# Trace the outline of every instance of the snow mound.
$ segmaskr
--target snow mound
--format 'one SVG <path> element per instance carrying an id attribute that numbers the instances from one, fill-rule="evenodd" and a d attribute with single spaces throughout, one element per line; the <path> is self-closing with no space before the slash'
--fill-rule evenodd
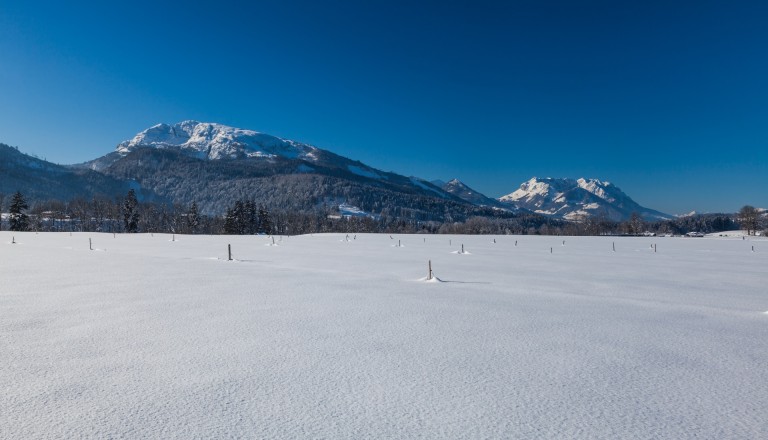
<path id="1" fill-rule="evenodd" d="M 417 281 L 429 283 L 442 283 L 446 282 L 437 277 L 433 275 L 432 279 L 428 279 L 428 277 L 424 277 L 417 280 Z"/>

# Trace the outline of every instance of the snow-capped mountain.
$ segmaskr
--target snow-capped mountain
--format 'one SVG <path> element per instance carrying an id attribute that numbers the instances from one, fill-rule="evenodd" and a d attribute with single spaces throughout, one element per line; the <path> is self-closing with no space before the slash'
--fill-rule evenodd
<path id="1" fill-rule="evenodd" d="M 99 194 L 110 197 L 123 193 L 129 187 L 138 189 L 144 198 L 187 204 L 196 202 L 203 212 L 213 214 L 225 212 L 236 199 L 250 198 L 280 210 L 340 212 L 343 206 L 354 206 L 365 212 L 377 215 L 423 221 L 461 220 L 474 216 L 514 215 L 519 209 L 566 219 L 576 219 L 586 215 L 602 216 L 612 220 L 625 220 L 635 211 L 650 221 L 672 217 L 640 206 L 612 184 L 594 179 L 531 179 L 514 192 L 499 199 L 487 197 L 458 180 L 429 182 L 422 179 L 379 170 L 362 163 L 314 146 L 254 131 L 213 123 L 185 121 L 177 124 L 157 124 L 118 144 L 111 153 L 80 165 L 60 166 L 23 155 L 8 147 L 0 151 L 8 157 L 0 163 L 0 192 L 15 188 L 25 189 L 38 199 L 55 198 L 62 199 Z"/>
<path id="2" fill-rule="evenodd" d="M 156 125 L 139 133 L 133 138 L 119 144 L 115 151 L 124 156 L 138 147 L 147 146 L 158 148 L 178 149 L 194 157 L 213 160 L 220 159 L 233 159 L 249 157 L 272 158 L 278 156 L 288 158 L 299 158 L 311 161 L 315 159 L 316 147 L 262 133 L 256 131 L 236 128 L 214 123 L 205 123 L 194 121 L 185 121 L 174 125 L 162 124 Z"/>
<path id="3" fill-rule="evenodd" d="M 672 216 L 641 206 L 634 201 L 616 186 L 609 182 L 601 181 L 597 179 L 539 178 L 534 177 L 521 185 L 519 189 L 498 199 L 502 202 L 509 203 L 538 213 L 571 220 L 577 219 L 583 216 L 604 216 L 609 220 L 620 221 L 628 218 L 635 212 L 645 219 L 650 221 L 674 218 Z"/>
<path id="4" fill-rule="evenodd" d="M 155 148 L 176 151 L 191 157 L 208 160 L 253 158 L 270 159 L 280 158 L 299 159 L 311 162 L 318 161 L 318 148 L 302 143 L 284 139 L 256 131 L 237 128 L 215 123 L 208 123 L 188 120 L 172 125 L 161 123 L 140 132 L 131 139 L 120 143 L 112 153 L 85 164 L 89 168 L 96 170 L 103 170 L 121 158 L 140 148 Z"/>
<path id="5" fill-rule="evenodd" d="M 503 203 L 498 200 L 488 197 L 481 193 L 471 188 L 458 179 L 454 178 L 448 182 L 437 180 L 432 181 L 431 183 L 447 192 L 456 196 L 475 205 L 480 206 L 496 207 L 511 210 L 516 210 L 516 207 L 509 203 Z"/>
<path id="6" fill-rule="evenodd" d="M 159 124 L 142 131 L 130 139 L 120 143 L 110 154 L 74 167 L 98 171 L 112 177 L 134 181 L 142 188 L 180 203 L 196 202 L 205 213 L 223 213 L 236 199 L 245 197 L 258 199 L 267 204 L 299 210 L 336 209 L 345 204 L 355 206 L 371 213 L 386 212 L 406 215 L 427 220 L 439 219 L 447 212 L 453 211 L 452 218 L 462 218 L 472 212 L 479 216 L 485 208 L 476 206 L 424 180 L 379 170 L 362 163 L 314 146 L 254 131 L 213 123 L 186 121 L 174 125 Z"/>

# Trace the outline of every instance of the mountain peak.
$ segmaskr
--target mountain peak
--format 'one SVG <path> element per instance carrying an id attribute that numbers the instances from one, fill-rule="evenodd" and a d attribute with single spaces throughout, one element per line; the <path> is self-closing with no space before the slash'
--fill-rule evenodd
<path id="1" fill-rule="evenodd" d="M 149 147 L 167 149 L 176 149 L 194 157 L 211 160 L 253 157 L 262 158 L 282 157 L 312 160 L 316 147 L 288 140 L 251 130 L 241 129 L 220 124 L 186 120 L 173 125 L 162 123 L 153 126 L 139 133 L 132 138 L 119 144 L 115 150 L 121 157 L 140 147 Z"/>
<path id="2" fill-rule="evenodd" d="M 455 177 L 446 183 L 440 180 L 436 180 L 432 182 L 446 192 L 454 195 L 466 201 L 479 206 L 487 206 L 510 211 L 516 211 L 517 207 L 511 204 L 507 204 L 501 203 L 497 200 L 486 196 L 471 188 Z"/>
<path id="3" fill-rule="evenodd" d="M 668 219 L 672 216 L 640 206 L 616 186 L 607 181 L 591 178 L 540 178 L 534 177 L 520 185 L 519 189 L 498 199 L 502 202 L 517 204 L 519 207 L 531 210 L 538 213 L 566 219 L 574 219 L 585 216 L 603 215 L 612 220 L 618 221 L 626 219 L 635 211 L 648 220 Z"/>

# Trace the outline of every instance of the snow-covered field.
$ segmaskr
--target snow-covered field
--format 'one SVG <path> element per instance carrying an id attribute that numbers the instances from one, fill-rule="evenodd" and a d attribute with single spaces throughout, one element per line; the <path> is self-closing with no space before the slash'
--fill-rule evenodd
<path id="1" fill-rule="evenodd" d="M 731 238 L 598 238 L 594 237 L 349 235 L 333 234 L 272 239 L 264 237 L 136 235 L 0 233 L 0 439 L 71 438 L 647 438 L 768 438 L 768 240 Z M 424 282 L 429 259 L 440 282 Z M 229 242 L 236 261 L 226 261 Z M 466 254 L 456 253 L 464 243 Z"/>

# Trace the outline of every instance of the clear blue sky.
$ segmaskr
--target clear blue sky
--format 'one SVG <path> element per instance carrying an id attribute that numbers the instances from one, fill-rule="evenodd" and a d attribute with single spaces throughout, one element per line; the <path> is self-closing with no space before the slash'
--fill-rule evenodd
<path id="1" fill-rule="evenodd" d="M 385 170 L 432 179 L 457 178 L 494 198 L 509 193 L 530 177 L 593 177 L 614 182 L 639 203 L 669 213 L 734 211 L 744 204 L 768 206 L 768 2 L 572 1 L 388 1 L 150 2 L 0 1 L 0 141 L 58 163 L 76 163 L 107 154 L 119 142 L 156 123 L 190 119 L 227 124 L 306 142 Z"/>

